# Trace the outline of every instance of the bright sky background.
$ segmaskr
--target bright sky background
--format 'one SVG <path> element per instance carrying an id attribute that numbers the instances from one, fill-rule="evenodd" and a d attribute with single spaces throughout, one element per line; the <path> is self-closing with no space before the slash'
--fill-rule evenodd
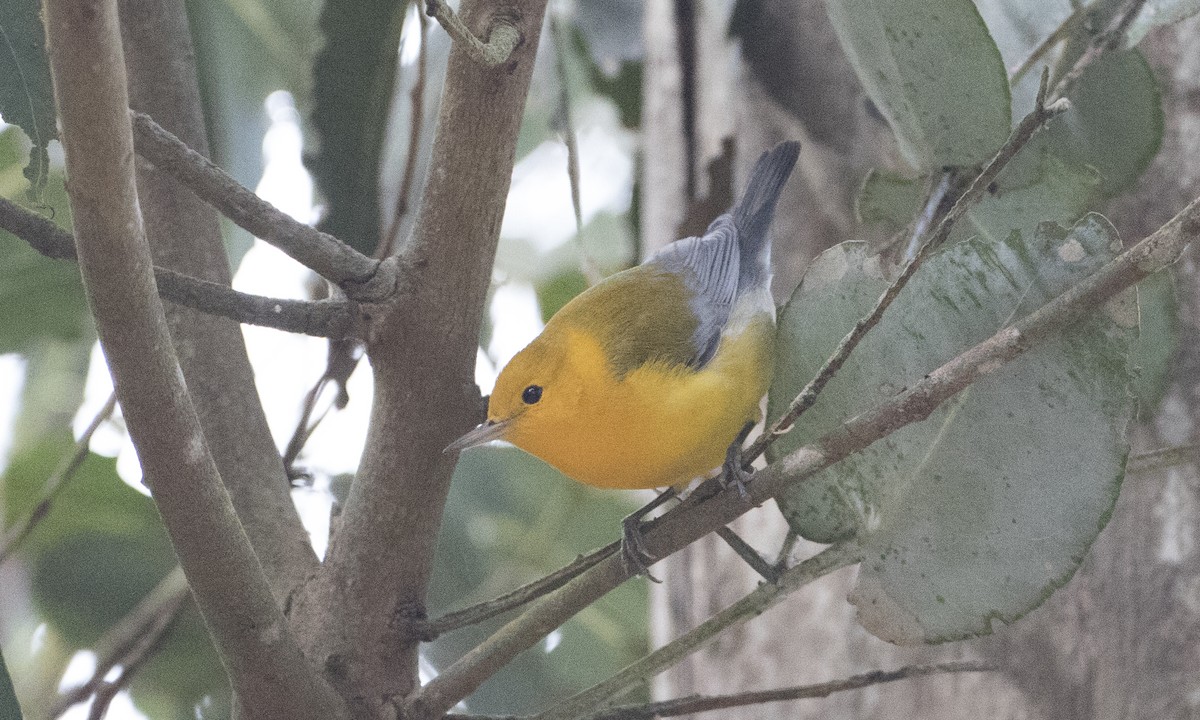
<path id="1" fill-rule="evenodd" d="M 566 148 L 561 142 L 543 142 L 516 165 L 501 232 L 503 240 L 521 239 L 540 252 L 548 252 L 574 239 L 576 231 L 566 171 Z M 282 449 L 296 426 L 303 396 L 322 373 L 326 357 L 325 340 L 244 325 L 245 336 L 258 387 L 275 441 Z M 365 360 L 348 383 L 352 403 L 343 411 L 331 413 L 308 443 L 301 463 L 315 474 L 314 489 L 298 489 L 293 495 L 319 552 L 323 552 L 328 530 L 330 476 L 355 470 L 366 433 L 372 386 Z M 581 200 L 584 225 L 598 213 L 621 214 L 629 209 L 633 180 L 633 136 L 620 129 L 615 113 L 606 106 L 594 104 L 576 108 L 576 123 L 580 152 Z M 302 140 L 298 114 L 288 93 L 278 91 L 266 99 L 265 107 L 271 122 L 263 143 L 265 169 L 256 193 L 305 223 L 314 223 L 320 210 L 313 206 L 313 184 L 301 160 Z M 489 312 L 494 327 L 491 342 L 478 355 L 476 378 L 484 393 L 490 392 L 498 369 L 543 329 L 534 289 L 529 283 L 499 279 Z M 280 298 L 305 298 L 310 272 L 275 248 L 257 240 L 238 268 L 233 287 L 243 291 Z M 18 355 L 0 355 L 0 468 L 7 462 L 24 376 L 24 361 Z M 98 454 L 117 457 L 118 472 L 126 482 L 143 492 L 138 462 L 119 415 L 94 434 L 91 449 Z M 98 345 L 92 354 L 83 403 L 73 422 L 77 438 L 111 394 L 112 383 Z M 83 650 L 73 658 L 62 681 L 62 688 L 81 683 L 94 671 L 96 657 Z M 141 720 L 126 692 L 114 699 L 107 716 L 110 720 Z M 416 46 L 408 41 L 401 48 L 402 65 L 416 61 Z M 85 720 L 89 706 L 80 704 L 63 716 L 68 720 Z"/>

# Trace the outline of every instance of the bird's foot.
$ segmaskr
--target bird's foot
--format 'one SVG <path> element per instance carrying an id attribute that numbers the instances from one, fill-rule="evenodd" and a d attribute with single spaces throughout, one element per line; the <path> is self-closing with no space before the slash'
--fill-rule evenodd
<path id="1" fill-rule="evenodd" d="M 655 559 L 646 549 L 641 530 L 642 519 L 635 513 L 622 520 L 622 537 L 620 550 L 623 564 L 626 570 L 632 575 L 645 575 L 651 582 L 660 583 L 662 582 L 649 572 L 648 564 Z"/>
<path id="2" fill-rule="evenodd" d="M 728 448 L 720 477 L 720 481 L 724 489 L 732 487 L 736 489 L 741 500 L 748 503 L 752 502 L 746 486 L 754 472 L 745 468 L 742 453 L 742 446 L 756 423 L 748 422 Z"/>
<path id="3" fill-rule="evenodd" d="M 646 548 L 642 531 L 642 521 L 651 512 L 677 495 L 673 488 L 668 488 L 649 503 L 628 516 L 622 522 L 622 537 L 620 550 L 623 562 L 627 571 L 634 575 L 644 575 L 653 582 L 662 582 L 649 572 L 648 565 L 657 559 Z"/>

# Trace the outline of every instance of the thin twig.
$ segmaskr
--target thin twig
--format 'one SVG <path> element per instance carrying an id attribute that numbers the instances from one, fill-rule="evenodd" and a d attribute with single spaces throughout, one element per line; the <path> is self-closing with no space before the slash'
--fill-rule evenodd
<path id="1" fill-rule="evenodd" d="M 603 279 L 597 265 L 584 246 L 581 203 L 579 157 L 577 137 L 573 122 L 566 58 L 568 45 L 567 37 L 557 13 L 550 12 L 550 27 L 555 55 L 555 64 L 560 86 L 558 115 L 561 123 L 561 130 L 567 151 L 567 167 L 572 203 L 576 225 L 576 243 L 580 258 L 581 269 L 590 286 L 594 285 Z"/>
<path id="2" fill-rule="evenodd" d="M 626 667 L 611 677 L 573 696 L 534 716 L 533 720 L 561 720 L 589 716 L 593 710 L 652 678 L 703 647 L 723 631 L 759 615 L 797 590 L 839 569 L 861 561 L 861 549 L 855 541 L 831 546 L 780 575 L 778 582 L 762 584 L 744 597 L 711 617 L 698 626 Z"/>
<path id="3" fill-rule="evenodd" d="M 182 611 L 190 593 L 182 571 L 178 566 L 169 573 L 125 616 L 105 633 L 95 646 L 97 662 L 90 678 L 84 683 L 66 691 L 55 701 L 47 715 L 53 719 L 60 716 L 73 706 L 98 693 L 105 683 L 104 679 L 113 667 L 121 664 L 127 672 L 131 666 L 139 665 L 156 647 Z"/>
<path id="4" fill-rule="evenodd" d="M 1131 0 L 1110 31 L 1097 35 L 1068 72 L 1064 74 L 1054 88 L 1054 97 L 1063 98 L 1068 96 L 1087 68 L 1104 55 L 1121 47 L 1127 30 L 1145 5 L 1146 0 Z"/>
<path id="5" fill-rule="evenodd" d="M 792 700 L 823 698 L 837 692 L 856 690 L 875 685 L 913 678 L 952 673 L 991 672 L 997 669 L 994 665 L 979 661 L 962 661 L 937 664 L 907 666 L 889 671 L 878 670 L 851 676 L 841 680 L 801 686 L 714 696 L 693 696 L 651 703 L 610 707 L 585 716 L 586 720 L 648 720 L 652 718 L 672 717 L 716 710 Z"/>
<path id="6" fill-rule="evenodd" d="M 0 546 L 0 564 L 10 557 L 38 524 L 47 516 L 59 494 L 67 485 L 89 454 L 89 447 L 92 437 L 101 424 L 111 416 L 116 406 L 116 395 L 111 393 L 108 399 L 83 432 L 70 455 L 64 457 L 59 466 L 43 486 L 43 495 L 26 516 L 16 521 L 5 533 Z"/>
<path id="7" fill-rule="evenodd" d="M 716 534 L 727 543 L 734 552 L 766 581 L 770 583 L 777 582 L 779 575 L 777 570 L 760 555 L 757 550 L 748 543 L 729 527 L 723 527 L 716 530 Z"/>
<path id="8" fill-rule="evenodd" d="M 394 294 L 397 285 L 398 263 L 383 262 L 363 255 L 333 236 L 295 220 L 238 183 L 207 158 L 193 150 L 145 114 L 130 110 L 137 153 L 151 162 L 159 169 L 173 176 L 235 223 L 257 237 L 279 248 L 299 262 L 344 290 L 351 299 L 367 302 L 380 302 Z"/>
<path id="9" fill-rule="evenodd" d="M 1190 242 L 1200 234 L 1200 197 L 1160 228 L 1119 255 L 1090 276 L 1030 314 L 950 360 L 901 393 L 847 421 L 815 441 L 796 450 L 756 473 L 747 487 L 751 502 L 759 505 L 904 426 L 927 419 L 935 409 L 974 382 L 993 373 L 1028 350 L 1063 331 L 1119 293 L 1175 262 Z M 619 558 L 608 558 L 558 590 L 545 597 L 450 666 L 408 699 L 405 709 L 414 720 L 440 717 L 518 654 L 526 650 L 584 608 L 632 576 Z M 685 502 L 662 515 L 642 535 L 651 560 L 665 557 L 746 512 L 750 506 L 734 493 L 720 493 L 701 503 Z"/>
<path id="10" fill-rule="evenodd" d="M 1126 466 L 1126 473 L 1143 473 L 1191 463 L 1200 463 L 1200 443 L 1180 446 L 1167 447 L 1130 456 Z"/>
<path id="11" fill-rule="evenodd" d="M 887 309 L 928 257 L 945 242 L 956 222 L 973 206 L 1009 162 L 1047 121 L 1066 110 L 1069 106 L 1065 99 L 1060 99 L 1049 105 L 1046 104 L 1048 78 L 1048 70 L 1044 70 L 1033 111 L 1024 117 L 1001 148 L 941 219 L 928 240 L 907 264 L 889 287 L 883 293 L 870 313 L 858 321 L 841 341 L 835 351 L 825 362 L 816 375 L 793 401 L 786 412 L 748 448 L 743 457 L 748 464 L 780 437 L 790 431 L 799 417 L 815 404 L 818 395 L 839 370 L 863 338 L 880 320 Z"/>
<path id="12" fill-rule="evenodd" d="M 417 75 L 410 93 L 410 109 L 411 113 L 408 148 L 404 171 L 390 223 L 375 253 L 375 258 L 380 259 L 390 256 L 396 246 L 402 219 L 408 214 L 417 161 L 420 154 L 420 143 L 424 120 L 424 98 L 428 67 L 428 39 L 427 30 L 428 22 L 425 14 L 418 11 L 417 16 L 419 27 L 418 42 Z"/>
<path id="13" fill-rule="evenodd" d="M 111 681 L 102 679 L 96 688 L 88 716 L 88 720 L 102 720 L 115 696 L 128 685 L 143 665 L 155 655 L 162 646 L 180 616 L 184 601 L 189 596 L 185 591 L 179 599 L 178 605 L 173 608 L 166 608 L 161 617 L 160 624 L 156 624 L 120 662 L 121 669 L 117 677 Z"/>
<path id="14" fill-rule="evenodd" d="M 312 301 L 270 298 L 237 291 L 223 284 L 207 281 L 155 266 L 155 276 L 160 296 L 168 301 L 241 323 L 271 328 L 287 332 L 337 340 L 355 337 L 358 332 L 358 304 L 352 301 L 335 299 Z"/>
<path id="15" fill-rule="evenodd" d="M 776 573 L 781 572 L 787 568 L 789 564 L 791 555 L 796 545 L 800 538 L 800 533 L 789 524 L 789 526 L 773 566 Z"/>
<path id="16" fill-rule="evenodd" d="M 555 590 L 604 559 L 617 552 L 621 543 L 615 542 L 578 557 L 570 564 L 545 576 L 498 597 L 433 619 L 413 623 L 412 632 L 427 643 L 444 633 L 482 622 L 526 604 Z"/>
<path id="17" fill-rule="evenodd" d="M 295 480 L 307 474 L 295 469 L 295 463 L 306 444 L 333 407 L 343 410 L 349 402 L 347 383 L 364 355 L 362 342 L 352 338 L 331 341 L 328 346 L 326 366 L 322 375 L 305 396 L 300 417 L 282 457 L 289 479 Z M 318 401 L 325 387 L 334 384 L 336 394 L 332 404 L 313 420 Z"/>
<path id="18" fill-rule="evenodd" d="M 1034 65 L 1040 59 L 1057 44 L 1067 37 L 1073 30 L 1075 24 L 1084 14 L 1090 6 L 1081 4 L 1039 44 L 1019 66 L 1012 70 L 1010 80 L 1010 86 L 1016 86 Z"/>
<path id="19" fill-rule="evenodd" d="M 471 58 L 475 62 L 487 68 L 493 68 L 507 61 L 521 42 L 521 36 L 516 26 L 510 22 L 498 20 L 491 29 L 486 43 L 474 35 L 448 5 L 442 0 L 426 0 L 426 12 L 431 18 L 435 19 Z"/>
<path id="20" fill-rule="evenodd" d="M 353 302 L 343 300 L 303 301 L 271 298 L 236 291 L 225 285 L 200 279 L 158 266 L 153 267 L 159 295 L 169 301 L 209 314 L 228 318 L 238 322 L 320 337 L 340 338 L 354 335 L 357 331 L 357 309 Z M 4 198 L 0 198 L 0 227 L 19 237 L 44 256 L 55 259 L 76 261 L 74 237 L 50 220 Z"/>

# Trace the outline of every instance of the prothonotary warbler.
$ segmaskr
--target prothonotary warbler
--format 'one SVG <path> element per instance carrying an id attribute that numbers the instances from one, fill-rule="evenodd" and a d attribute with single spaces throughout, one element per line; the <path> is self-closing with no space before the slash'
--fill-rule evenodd
<path id="1" fill-rule="evenodd" d="M 629 489 L 682 485 L 722 465 L 730 445 L 749 424 L 759 420 L 759 406 L 773 372 L 775 309 L 770 292 L 770 243 L 768 234 L 778 197 L 797 160 L 799 143 L 786 142 L 763 154 L 756 163 L 744 195 L 731 211 L 714 220 L 703 236 L 675 241 L 637 267 L 614 274 L 574 298 L 549 320 L 542 333 L 502 370 L 491 393 L 487 421 L 447 447 L 450 452 L 494 440 L 506 440 L 580 482 L 599 487 Z"/>

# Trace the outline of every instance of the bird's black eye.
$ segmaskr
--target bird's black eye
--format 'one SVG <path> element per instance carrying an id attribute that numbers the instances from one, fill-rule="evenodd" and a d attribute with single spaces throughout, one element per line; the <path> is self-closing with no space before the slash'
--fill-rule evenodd
<path id="1" fill-rule="evenodd" d="M 523 390 L 522 397 L 522 401 L 526 404 L 530 405 L 538 403 L 542 396 L 543 388 L 538 385 L 530 385 Z"/>

